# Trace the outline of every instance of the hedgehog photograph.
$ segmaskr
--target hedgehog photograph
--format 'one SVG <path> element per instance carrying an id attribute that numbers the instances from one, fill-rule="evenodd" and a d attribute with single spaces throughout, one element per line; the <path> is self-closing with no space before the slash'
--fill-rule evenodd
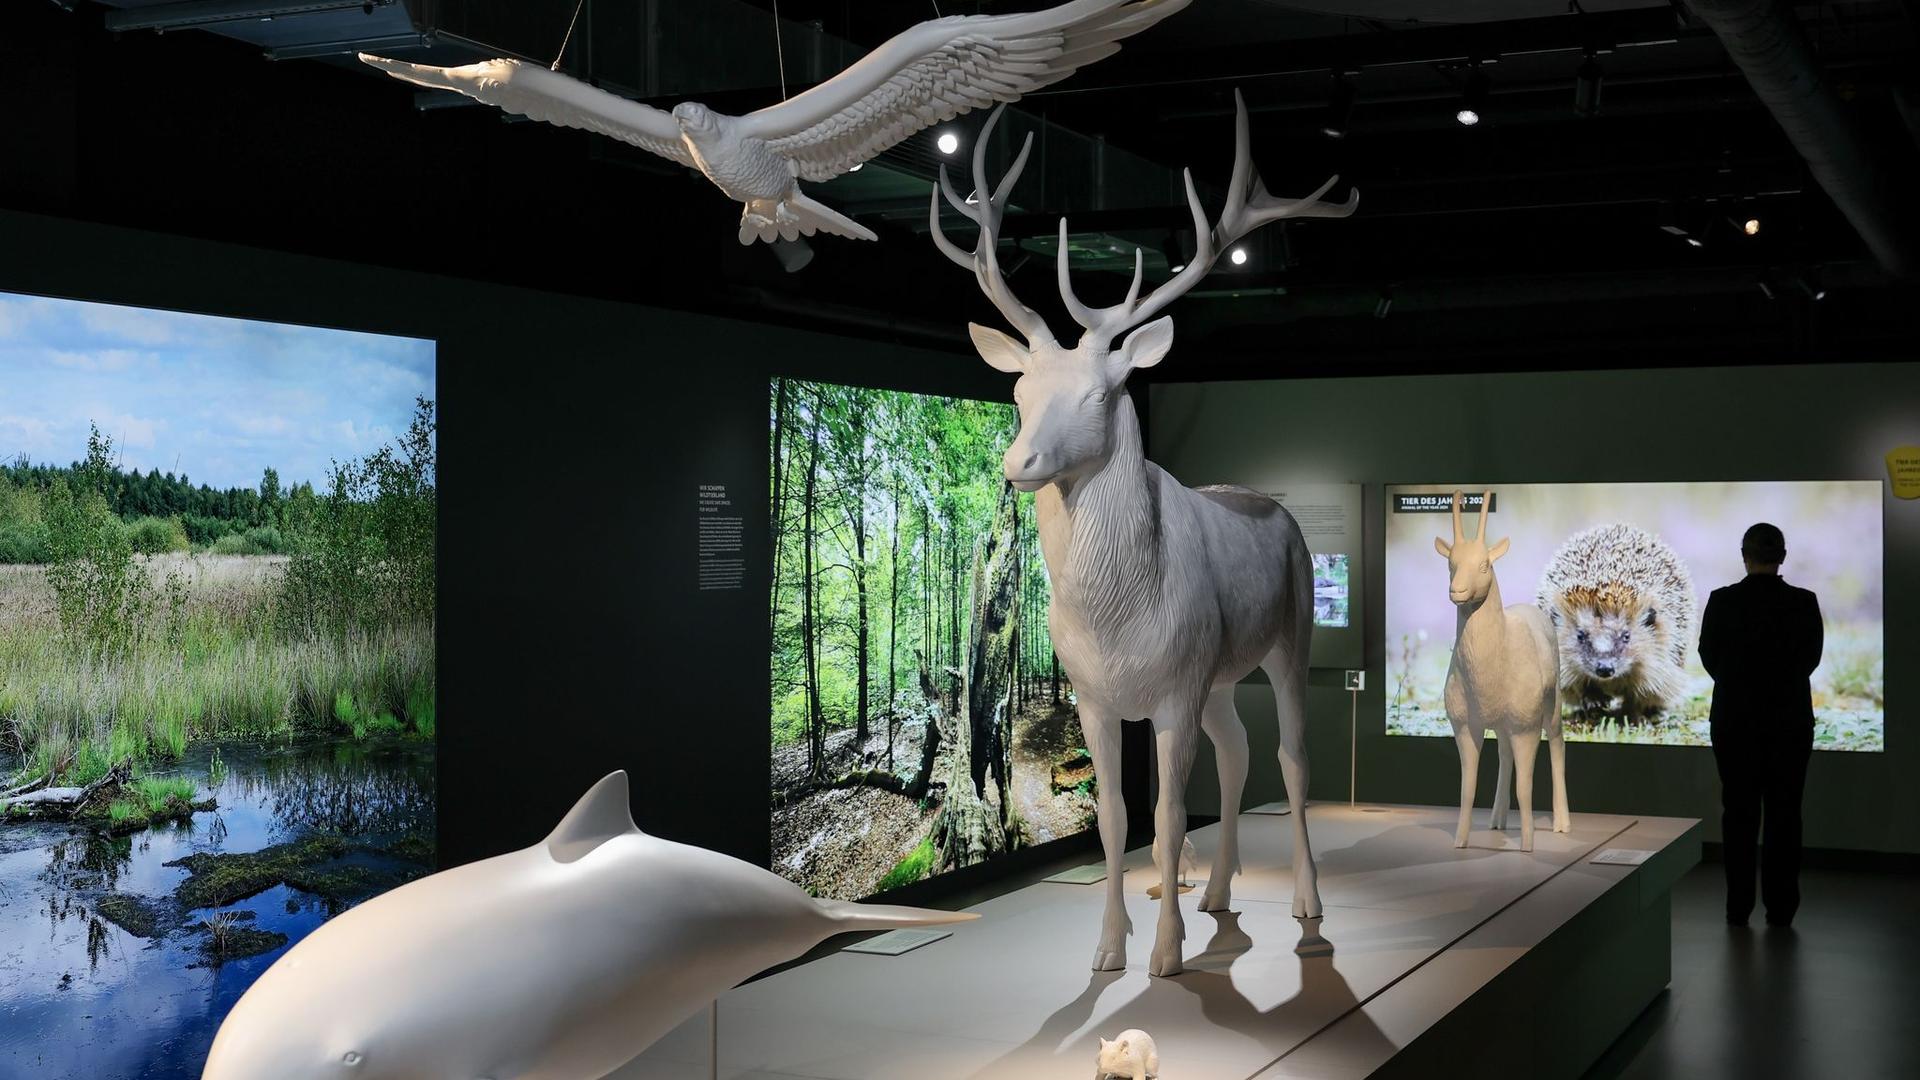
<path id="1" fill-rule="evenodd" d="M 1582 719 L 1616 716 L 1631 720 L 1652 720 L 1683 699 L 1688 683 L 1686 666 L 1695 620 L 1695 594 L 1690 571 L 1670 546 L 1655 535 L 1630 524 L 1618 523 L 1588 528 L 1570 537 L 1555 551 L 1541 577 L 1536 602 L 1549 617 L 1558 641 L 1562 700 L 1571 704 Z"/>

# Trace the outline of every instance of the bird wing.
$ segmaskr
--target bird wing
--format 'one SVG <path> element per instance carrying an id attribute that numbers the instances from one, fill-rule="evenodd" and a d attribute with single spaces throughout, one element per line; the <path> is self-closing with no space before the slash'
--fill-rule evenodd
<path id="1" fill-rule="evenodd" d="M 1045 11 L 993 16 L 954 16 L 927 21 L 903 31 L 830 80 L 788 100 L 741 117 L 744 133 L 766 140 L 770 149 L 795 162 L 799 178 L 817 182 L 839 175 L 919 131 L 970 110 L 1012 100 L 1070 76 L 1080 67 L 1117 53 L 1120 41 L 1185 8 L 1192 0 L 1075 0 Z"/>
<path id="2" fill-rule="evenodd" d="M 578 128 L 606 135 L 690 167 L 694 164 L 671 114 L 594 87 L 561 73 L 513 59 L 501 58 L 458 67 L 440 67 L 393 60 L 361 53 L 358 58 L 398 79 L 424 87 L 450 90 L 518 115 L 564 127 Z"/>

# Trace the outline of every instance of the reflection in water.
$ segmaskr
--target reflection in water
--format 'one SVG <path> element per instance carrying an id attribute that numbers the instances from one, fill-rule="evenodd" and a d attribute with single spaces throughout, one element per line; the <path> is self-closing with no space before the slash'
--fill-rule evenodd
<path id="1" fill-rule="evenodd" d="M 426 869 L 393 853 L 431 851 L 435 803 L 433 749 L 422 742 L 273 744 L 219 743 L 226 774 L 214 785 L 208 767 L 213 745 L 197 746 L 172 774 L 190 777 L 218 801 L 218 809 L 128 836 L 108 837 L 47 824 L 0 825 L 0 1076 L 59 1080 L 196 1080 L 217 1025 L 248 985 L 285 950 L 210 965 L 201 948 L 211 910 L 182 911 L 173 894 L 189 872 L 167 864 L 196 853 L 241 854 L 323 832 L 340 834 L 354 850 L 346 862 L 392 870 L 390 876 L 414 876 Z M 219 911 L 247 921 L 245 925 L 297 941 L 347 905 L 279 884 Z"/>

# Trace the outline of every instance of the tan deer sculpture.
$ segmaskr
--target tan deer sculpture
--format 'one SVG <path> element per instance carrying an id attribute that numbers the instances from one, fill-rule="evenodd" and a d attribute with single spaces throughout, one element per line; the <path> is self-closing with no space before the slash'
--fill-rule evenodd
<path id="1" fill-rule="evenodd" d="M 1461 518 L 1463 493 L 1455 492 L 1452 503 L 1452 543 L 1435 537 L 1435 550 L 1449 561 L 1449 596 L 1457 608 L 1457 631 L 1444 691 L 1445 708 L 1454 731 L 1461 770 L 1461 793 L 1455 847 L 1466 846 L 1477 785 L 1479 753 L 1487 729 L 1495 731 L 1500 761 L 1489 827 L 1504 830 L 1509 802 L 1509 773 L 1518 797 L 1523 852 L 1533 849 L 1532 788 L 1537 751 L 1544 732 L 1550 745 L 1555 833 L 1569 831 L 1570 821 L 1565 785 L 1563 734 L 1558 694 L 1558 647 L 1545 612 L 1531 603 L 1502 608 L 1500 588 L 1492 564 L 1509 551 L 1508 538 L 1488 547 L 1486 533 L 1491 492 L 1482 495 L 1477 534 L 1470 540 L 1464 537 Z"/>
<path id="2" fill-rule="evenodd" d="M 1160 786 L 1155 819 L 1162 901 L 1149 973 L 1169 976 L 1182 970 L 1183 923 L 1179 908 L 1178 865 L 1186 830 L 1185 787 L 1200 730 L 1215 744 L 1221 792 L 1221 840 L 1199 908 L 1224 911 L 1238 864 L 1237 813 L 1247 771 L 1247 739 L 1233 703 L 1234 686 L 1257 666 L 1267 671 L 1277 700 L 1281 765 L 1292 811 L 1294 916 L 1319 917 L 1321 909 L 1306 823 L 1305 678 L 1312 617 L 1311 559 L 1292 515 L 1264 494 L 1238 487 L 1186 488 L 1144 457 L 1138 418 L 1124 384 L 1131 370 L 1160 363 L 1172 344 L 1172 319 L 1153 316 L 1196 285 L 1234 242 L 1261 224 L 1292 216 L 1345 217 L 1358 204 L 1318 202 L 1337 177 L 1303 200 L 1270 197 L 1250 164 L 1246 107 L 1236 91 L 1236 156 L 1226 202 L 1218 223 L 1209 227 L 1189 173 L 1185 180 L 1198 251 L 1170 280 L 1142 299 L 1142 257 L 1124 302 L 1092 309 L 1078 300 L 1069 282 L 1066 221 L 1061 220 L 1057 273 L 1062 300 L 1084 332 L 1071 348 L 1054 338 L 1041 317 L 1014 297 L 997 260 L 997 235 L 1007 198 L 1029 155 L 1031 135 L 997 188 L 987 184 L 984 157 L 997 110 L 974 143 L 972 200 L 962 199 L 942 172 L 931 210 L 932 237 L 943 254 L 974 273 L 981 289 L 1026 341 L 974 324 L 968 329 L 989 365 L 1020 376 L 1015 388 L 1021 430 L 1003 458 L 1006 478 L 1020 490 L 1035 492 L 1039 536 L 1054 591 L 1049 623 L 1059 660 L 1072 681 L 1097 781 L 1098 821 L 1107 867 L 1105 916 L 1092 967 L 1099 971 L 1123 968 L 1130 921 L 1123 904 L 1121 867 L 1127 822 L 1119 788 L 1121 720 L 1150 719 L 1155 735 Z M 968 254 L 946 238 L 939 222 L 941 197 L 980 227 L 975 249 Z"/>

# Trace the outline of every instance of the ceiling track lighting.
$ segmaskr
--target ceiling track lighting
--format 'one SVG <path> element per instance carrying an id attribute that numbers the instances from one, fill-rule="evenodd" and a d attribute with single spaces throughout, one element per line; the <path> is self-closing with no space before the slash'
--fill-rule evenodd
<path id="1" fill-rule="evenodd" d="M 1594 51 L 1589 49 L 1576 72 L 1574 111 L 1578 117 L 1591 118 L 1599 114 L 1604 73 Z"/>
<path id="2" fill-rule="evenodd" d="M 1332 72 L 1332 83 L 1325 115 L 1321 128 L 1323 135 L 1331 139 L 1342 139 L 1348 134 L 1356 97 L 1355 88 L 1347 72 L 1337 69 Z"/>
<path id="3" fill-rule="evenodd" d="M 1485 117 L 1489 90 L 1489 81 L 1484 69 L 1476 62 L 1470 66 L 1463 95 L 1455 117 L 1456 121 L 1463 126 L 1472 127 L 1479 125 Z"/>
<path id="4" fill-rule="evenodd" d="M 1375 306 L 1373 310 L 1373 317 L 1380 319 L 1386 318 L 1390 312 L 1394 299 L 1393 290 L 1390 286 L 1381 289 Z"/>

